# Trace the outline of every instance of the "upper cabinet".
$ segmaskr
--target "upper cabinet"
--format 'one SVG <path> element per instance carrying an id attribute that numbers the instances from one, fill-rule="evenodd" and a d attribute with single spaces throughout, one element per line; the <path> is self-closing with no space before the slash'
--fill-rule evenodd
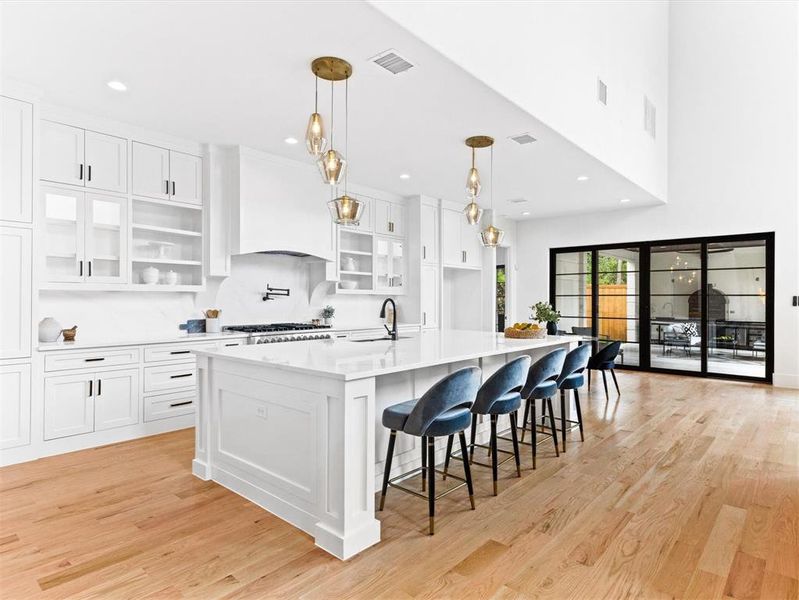
<path id="1" fill-rule="evenodd" d="M 122 193 L 127 191 L 127 139 L 86 130 L 52 121 L 41 120 L 41 179 L 53 182 Z"/>
<path id="2" fill-rule="evenodd" d="M 403 204 L 382 200 L 375 200 L 373 204 L 374 206 L 374 233 L 386 235 L 404 236 L 405 228 L 405 207 Z"/>
<path id="3" fill-rule="evenodd" d="M 32 244 L 32 232 L 30 228 L 3 226 L 0 230 L 0 255 L 3 259 L 0 263 L 0 274 L 3 284 L 0 294 L 0 359 L 25 358 L 31 356 Z"/>
<path id="4" fill-rule="evenodd" d="M 7 97 L 0 97 L 0 220 L 28 223 L 32 223 L 32 182 L 33 128 L 32 104 Z"/>
<path id="5" fill-rule="evenodd" d="M 132 193 L 139 196 L 202 205 L 202 161 L 200 157 L 135 141 L 132 144 Z"/>
<path id="6" fill-rule="evenodd" d="M 420 232 L 421 242 L 421 254 L 423 262 L 433 264 L 439 262 L 439 246 L 438 241 L 439 235 L 439 211 L 437 206 L 421 203 L 421 210 Z"/>
<path id="7" fill-rule="evenodd" d="M 442 262 L 445 267 L 482 268 L 482 248 L 480 243 L 478 227 L 469 225 L 461 211 L 443 208 L 441 212 L 442 216 L 441 234 Z"/>

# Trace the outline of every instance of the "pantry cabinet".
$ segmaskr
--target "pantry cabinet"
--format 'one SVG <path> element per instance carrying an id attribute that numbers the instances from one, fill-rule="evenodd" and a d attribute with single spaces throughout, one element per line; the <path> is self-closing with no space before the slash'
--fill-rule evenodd
<path id="1" fill-rule="evenodd" d="M 0 220 L 27 223 L 32 223 L 33 181 L 32 177 L 33 139 L 33 127 L 32 104 L 3 96 L 0 100 L 0 174 Z"/>
<path id="2" fill-rule="evenodd" d="M 444 208 L 441 212 L 442 216 L 441 237 L 442 261 L 444 265 L 450 267 L 473 268 L 479 269 L 482 265 L 482 248 L 479 236 L 479 228 L 468 223 L 463 214 L 459 211 Z"/>
<path id="3" fill-rule="evenodd" d="M 139 196 L 202 205 L 202 161 L 200 157 L 135 141 L 132 144 L 132 193 Z"/>
<path id="4" fill-rule="evenodd" d="M 421 270 L 420 284 L 422 328 L 427 328 L 434 329 L 439 327 L 440 286 L 439 267 L 434 265 L 422 265 Z"/>
<path id="5" fill-rule="evenodd" d="M 25 445 L 30 443 L 30 425 L 31 385 L 31 366 L 27 363 L 21 364 L 6 364 L 0 365 L 0 449 L 6 449 Z"/>
<path id="6" fill-rule="evenodd" d="M 1 226 L 0 231 L 0 256 L 3 260 L 0 264 L 0 277 L 3 283 L 0 295 L 0 359 L 26 358 L 31 355 L 32 250 L 31 229 L 21 227 Z"/>
<path id="7" fill-rule="evenodd" d="M 41 120 L 41 179 L 52 182 L 123 193 L 127 191 L 127 143 L 126 139 L 47 120 Z"/>
<path id="8" fill-rule="evenodd" d="M 439 210 L 437 206 L 422 203 L 421 206 L 421 220 L 420 225 L 421 249 L 422 261 L 425 263 L 434 264 L 439 262 Z"/>

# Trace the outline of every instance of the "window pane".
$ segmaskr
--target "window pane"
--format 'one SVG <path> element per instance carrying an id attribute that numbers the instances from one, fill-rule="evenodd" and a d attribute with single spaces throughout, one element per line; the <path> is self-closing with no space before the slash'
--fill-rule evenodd
<path id="1" fill-rule="evenodd" d="M 567 296 L 556 298 L 556 308 L 562 315 L 583 316 L 589 316 L 590 312 L 591 296 Z"/>
<path id="2" fill-rule="evenodd" d="M 590 317 L 584 317 L 566 316 L 561 318 L 558 324 L 558 329 L 567 333 L 571 333 L 585 335 L 590 335 L 592 324 Z M 574 331 L 576 327 L 578 330 Z"/>
<path id="3" fill-rule="evenodd" d="M 575 273 L 590 273 L 591 265 L 591 252 L 573 252 L 571 253 L 560 253 L 556 254 L 555 270 L 556 274 Z M 590 281 L 590 277 L 587 279 Z"/>
<path id="4" fill-rule="evenodd" d="M 669 245 L 667 246 L 653 246 L 651 249 L 650 261 L 651 261 L 650 267 L 653 271 L 700 270 L 701 266 L 701 245 L 697 243 L 695 244 Z"/>
<path id="5" fill-rule="evenodd" d="M 764 239 L 748 242 L 729 242 L 708 244 L 708 269 L 729 269 L 758 267 L 765 268 L 766 262 L 766 251 Z"/>
<path id="6" fill-rule="evenodd" d="M 560 275 L 556 276 L 556 295 L 590 295 L 591 291 L 590 286 L 590 275 L 586 274 L 572 274 L 570 275 Z"/>

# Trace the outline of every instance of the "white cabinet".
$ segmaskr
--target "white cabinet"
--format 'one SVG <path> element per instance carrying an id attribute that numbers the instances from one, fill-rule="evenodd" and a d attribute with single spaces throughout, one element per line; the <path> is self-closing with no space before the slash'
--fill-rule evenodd
<path id="1" fill-rule="evenodd" d="M 139 374 L 138 369 L 128 369 L 130 370 L 96 373 L 95 401 L 94 426 L 95 431 L 104 430 L 122 426 L 135 424 L 139 422 Z"/>
<path id="2" fill-rule="evenodd" d="M 49 181 L 123 193 L 127 191 L 127 139 L 86 130 L 60 123 L 43 120 L 41 124 L 41 179 Z"/>
<path id="3" fill-rule="evenodd" d="M 2 286 L 0 293 L 0 358 L 25 358 L 31 355 L 32 249 L 31 230 L 19 227 L 1 226 L 0 231 L 0 279 Z"/>
<path id="4" fill-rule="evenodd" d="M 439 267 L 432 265 L 422 265 L 421 270 L 420 285 L 422 328 L 439 328 L 440 285 Z"/>
<path id="5" fill-rule="evenodd" d="M 405 206 L 399 203 L 376 199 L 373 203 L 374 217 L 374 230 L 376 234 L 403 236 L 405 229 Z"/>
<path id="6" fill-rule="evenodd" d="M 123 283 L 127 281 L 128 215 L 128 202 L 126 198 L 89 193 L 67 189 L 43 187 L 43 213 L 46 230 L 45 243 L 45 258 L 46 280 L 52 282 Z"/>
<path id="7" fill-rule="evenodd" d="M 404 293 L 405 289 L 406 270 L 406 259 L 404 253 L 404 242 L 398 239 L 384 236 L 375 236 L 374 242 L 375 290 L 388 293 Z"/>
<path id="8" fill-rule="evenodd" d="M 31 365 L 25 364 L 0 365 L 0 450 L 30 444 Z"/>
<path id="9" fill-rule="evenodd" d="M 200 205 L 202 204 L 202 158 L 188 154 L 134 141 L 132 145 L 132 193 L 135 195 Z"/>
<path id="10" fill-rule="evenodd" d="M 139 369 L 126 370 L 77 373 L 45 378 L 44 413 L 44 439 L 48 440 L 139 423 Z"/>
<path id="11" fill-rule="evenodd" d="M 92 373 L 84 373 L 45 378 L 44 407 L 44 439 L 49 440 L 74 435 L 88 433 L 94 431 L 94 379 Z"/>
<path id="12" fill-rule="evenodd" d="M 482 268 L 482 248 L 479 237 L 480 233 L 477 226 L 470 225 L 460 211 L 444 208 L 441 212 L 442 225 L 441 230 L 441 241 L 442 263 L 446 266 L 455 267 Z"/>
<path id="13" fill-rule="evenodd" d="M 373 231 L 373 200 L 358 194 L 353 194 L 363 205 L 361 217 L 357 226 L 346 225 L 342 225 L 341 228 L 346 229 L 350 229 L 364 233 L 369 233 Z"/>
<path id="14" fill-rule="evenodd" d="M 32 223 L 32 199 L 33 130 L 32 104 L 6 97 L 0 97 L 0 220 L 27 223 Z"/>
<path id="15" fill-rule="evenodd" d="M 439 259 L 439 212 L 438 207 L 422 203 L 421 206 L 421 221 L 420 225 L 421 251 L 422 261 L 426 263 L 437 263 Z"/>

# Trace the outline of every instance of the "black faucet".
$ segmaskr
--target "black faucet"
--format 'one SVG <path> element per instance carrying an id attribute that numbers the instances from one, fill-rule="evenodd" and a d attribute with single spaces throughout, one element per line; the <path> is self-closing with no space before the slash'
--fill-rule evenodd
<path id="1" fill-rule="evenodd" d="M 384 326 L 389 334 L 390 339 L 396 341 L 398 337 L 397 328 L 397 311 L 395 301 L 391 298 L 387 298 L 383 303 L 380 312 L 380 318 L 385 319 L 386 315 L 386 304 L 391 303 L 393 309 L 392 322 L 392 327 L 390 330 L 384 322 Z"/>

